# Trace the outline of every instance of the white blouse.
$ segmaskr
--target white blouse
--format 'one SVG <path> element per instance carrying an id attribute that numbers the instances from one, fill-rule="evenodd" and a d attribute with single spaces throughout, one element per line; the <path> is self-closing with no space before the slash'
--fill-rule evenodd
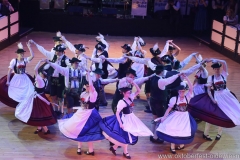
<path id="1" fill-rule="evenodd" d="M 187 104 L 186 99 L 187 98 L 189 104 L 189 102 L 192 96 L 192 93 L 191 95 L 189 91 L 185 96 L 187 97 L 185 98 L 184 96 L 184 100 L 183 98 L 182 102 L 178 96 L 177 104 L 176 101 L 176 97 L 172 97 L 169 102 L 168 106 L 171 108 L 173 108 L 175 104 L 180 105 L 178 104 L 183 104 L 183 103 Z"/>
<path id="2" fill-rule="evenodd" d="M 21 61 L 17 60 L 17 64 L 16 67 L 18 67 L 20 65 L 25 65 L 26 62 L 26 64 L 30 62 L 30 58 L 28 57 L 23 59 L 25 60 L 23 61 Z M 13 70 L 16 63 L 16 59 L 12 59 L 10 62 L 10 64 L 8 68 Z M 24 62 L 25 62 L 25 63 L 24 64 Z"/>
<path id="3" fill-rule="evenodd" d="M 127 105 L 123 100 L 119 100 L 118 104 L 117 105 L 117 111 L 120 112 L 121 112 L 122 109 L 126 107 L 127 107 Z M 136 94 L 132 93 L 129 98 L 130 98 L 133 103 L 134 98 L 135 100 L 135 95 Z M 129 103 L 129 105 L 130 105 L 130 104 Z"/>

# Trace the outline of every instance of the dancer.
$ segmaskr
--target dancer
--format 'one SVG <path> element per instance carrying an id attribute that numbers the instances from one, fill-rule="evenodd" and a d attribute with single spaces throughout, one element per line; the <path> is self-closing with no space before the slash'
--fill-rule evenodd
<path id="1" fill-rule="evenodd" d="M 55 111 L 59 118 L 63 113 L 64 115 L 63 111 L 64 99 L 63 97 L 65 88 L 64 80 L 64 77 L 51 67 L 50 68 L 49 74 L 51 75 L 49 80 L 49 84 L 51 84 L 50 89 L 50 93 L 53 103 L 58 104 L 58 106 L 55 106 Z M 66 49 L 64 45 L 60 44 L 55 47 L 54 48 L 52 52 L 50 52 L 46 50 L 41 46 L 37 44 L 37 43 L 33 41 L 33 44 L 35 44 L 37 48 L 43 55 L 47 57 L 47 59 L 60 66 L 64 67 L 71 66 L 71 65 L 68 58 L 64 53 L 64 52 Z"/>
<path id="2" fill-rule="evenodd" d="M 8 94 L 10 98 L 17 102 L 22 102 L 25 98 L 30 96 L 34 90 L 34 86 L 31 84 L 33 84 L 29 77 L 25 74 L 26 66 L 26 64 L 30 62 L 34 57 L 34 53 L 31 48 L 31 40 L 27 42 L 27 45 L 30 52 L 30 56 L 26 58 L 24 58 L 24 52 L 26 52 L 23 48 L 22 44 L 20 42 L 18 45 L 18 50 L 16 51 L 17 55 L 17 58 L 11 60 L 7 76 L 7 80 L 6 85 L 8 85 Z M 10 76 L 13 70 L 14 70 L 15 73 L 10 82 Z"/>
<path id="3" fill-rule="evenodd" d="M 26 65 L 33 57 L 34 56 L 32 50 L 30 46 L 30 42 L 28 42 L 27 45 L 30 51 L 31 56 L 26 58 L 24 58 L 24 52 L 22 44 L 18 44 L 18 50 L 16 51 L 17 55 L 17 58 L 11 60 L 8 73 L 0 79 L 0 101 L 6 105 L 7 106 L 15 108 L 18 104 L 18 102 L 9 97 L 8 91 L 9 93 L 9 87 L 8 87 L 13 77 L 15 77 L 13 83 L 12 81 L 12 86 L 13 86 L 10 92 L 12 92 L 13 95 L 13 87 L 19 86 L 15 83 L 19 82 L 23 83 L 27 90 L 27 88 L 31 88 L 31 83 L 35 82 L 34 81 L 34 78 L 25 72 L 25 69 L 23 67 L 22 71 L 24 70 L 24 72 L 22 72 L 21 71 L 22 75 L 19 74 L 20 72 L 19 70 L 23 65 L 20 64 L 24 64 L 26 68 Z M 20 90 L 20 88 L 16 88 L 16 92 L 18 90 Z M 29 77 L 24 80 L 25 79 L 24 76 Z M 22 95 L 17 95 L 20 96 Z"/>
<path id="4" fill-rule="evenodd" d="M 192 116 L 188 113 L 187 109 L 188 103 L 191 98 L 193 90 L 193 87 L 189 79 L 189 78 L 184 75 L 183 76 L 187 81 L 189 87 L 189 91 L 185 94 L 187 88 L 187 84 L 184 82 L 182 82 L 178 89 L 178 91 L 179 95 L 171 98 L 169 103 L 169 107 L 162 118 L 160 118 L 161 122 L 158 127 L 157 130 L 157 136 L 162 139 L 166 141 L 171 143 L 171 145 L 170 149 L 171 153 L 176 154 L 176 150 L 180 150 L 184 149 L 184 144 L 187 144 L 192 142 L 194 138 L 195 133 L 197 129 L 197 125 L 195 121 Z M 179 145 L 175 150 L 175 144 L 179 144 Z"/>
<path id="5" fill-rule="evenodd" d="M 213 124 L 219 126 L 217 135 L 215 140 L 220 140 L 222 135 L 222 127 L 229 128 L 237 126 L 235 125 L 240 125 L 240 106 L 238 101 L 226 86 L 227 78 L 228 74 L 226 61 L 217 59 L 209 59 L 213 61 L 213 63 L 211 66 L 214 71 L 214 75 L 208 77 L 207 83 L 208 83 L 208 97 L 205 95 L 198 95 L 191 103 L 191 112 L 193 112 L 195 117 L 196 117 L 207 122 L 205 128 L 204 135 L 203 133 L 203 138 L 210 141 L 212 140 L 209 134 L 210 124 Z M 213 87 L 214 91 L 214 95 L 212 95 L 210 88 Z M 222 66 L 222 72 L 220 71 Z M 204 102 L 204 106 L 199 104 L 203 104 Z"/>
<path id="6" fill-rule="evenodd" d="M 129 153 L 128 152 L 128 144 L 132 145 L 136 144 L 138 140 L 138 136 L 148 136 L 153 135 L 151 131 L 143 124 L 141 120 L 137 118 L 133 112 L 133 105 L 134 107 L 133 101 L 136 96 L 140 93 L 140 89 L 136 83 L 130 78 L 126 78 L 127 82 L 134 86 L 136 88 L 136 92 L 132 93 L 132 88 L 130 87 L 125 87 L 125 79 L 121 79 L 119 83 L 119 89 L 122 93 L 124 95 L 122 100 L 118 102 L 116 115 L 111 116 L 103 118 L 103 119 L 99 124 L 102 130 L 103 130 L 103 134 L 106 138 L 107 139 L 114 144 L 110 149 L 111 152 L 115 155 L 116 155 L 116 150 L 118 146 L 122 146 L 124 150 L 123 155 L 123 156 L 128 159 L 132 159 Z M 121 116 L 120 112 L 122 112 Z"/>
<path id="7" fill-rule="evenodd" d="M 44 128 L 44 134 L 50 134 L 50 130 L 47 127 L 47 126 L 55 124 L 57 121 L 54 115 L 54 112 L 51 104 L 46 97 L 44 91 L 47 84 L 46 76 L 46 72 L 42 71 L 41 73 L 38 73 L 38 69 L 40 65 L 41 62 L 45 62 L 42 60 L 37 63 L 37 64 L 34 70 L 36 78 L 35 79 L 35 92 L 34 90 L 26 91 L 27 92 L 31 92 L 27 95 L 26 95 L 24 99 L 20 102 L 16 108 L 15 112 L 15 116 L 20 120 L 31 126 L 37 126 L 37 130 L 33 134 L 37 134 L 43 130 Z"/>
<path id="8" fill-rule="evenodd" d="M 91 77 L 88 71 L 87 76 L 89 81 L 85 83 L 86 91 L 82 92 L 82 93 L 80 97 L 81 103 L 82 101 L 81 106 L 77 111 L 77 112 L 73 114 L 71 118 L 70 118 L 66 115 L 60 120 L 58 120 L 59 128 L 59 129 L 63 135 L 72 140 L 77 141 L 78 141 L 78 145 L 77 154 L 81 155 L 81 152 L 82 142 L 88 142 L 89 151 L 83 152 L 87 155 L 91 155 L 94 156 L 93 143 L 93 141 L 103 140 L 105 138 L 104 137 L 101 132 L 102 132 L 98 124 L 102 119 L 98 112 L 95 108 L 96 107 L 97 93 L 93 85 Z"/>

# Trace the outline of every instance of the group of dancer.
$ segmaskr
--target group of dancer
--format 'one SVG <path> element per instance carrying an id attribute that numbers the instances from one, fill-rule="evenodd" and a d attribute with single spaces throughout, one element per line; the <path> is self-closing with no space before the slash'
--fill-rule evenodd
<path id="1" fill-rule="evenodd" d="M 17 58 L 11 60 L 7 75 L 0 79 L 0 100 L 8 106 L 16 108 L 15 113 L 16 118 L 29 125 L 37 127 L 35 135 L 44 130 L 44 134 L 51 134 L 47 126 L 52 125 L 58 122 L 60 132 L 67 138 L 78 142 L 77 154 L 81 155 L 81 148 L 82 142 L 87 142 L 89 149 L 84 154 L 89 155 L 94 155 L 93 142 L 107 139 L 111 146 L 109 150 L 115 155 L 120 145 L 123 149 L 123 156 L 128 159 L 132 158 L 128 152 L 128 145 L 136 145 L 139 136 L 149 136 L 151 142 L 156 143 L 171 142 L 170 152 L 176 155 L 176 150 L 183 150 L 185 145 L 193 141 L 197 128 L 196 118 L 206 122 L 205 130 L 202 137 L 206 140 L 212 141 L 209 132 L 211 124 L 219 126 L 216 140 L 220 140 L 222 135 L 222 128 L 230 128 L 240 124 L 240 106 L 236 97 L 226 86 L 228 73 L 227 64 L 224 60 L 214 59 L 204 59 L 197 53 L 192 53 L 182 61 L 176 59 L 181 50 L 172 40 L 167 40 L 162 52 L 159 48 L 157 43 L 149 50 L 153 58 L 146 58 L 147 51 L 143 49 L 146 44 L 141 37 L 135 37 L 132 45 L 126 43 L 122 47 L 122 56 L 118 58 L 109 58 L 108 51 L 110 46 L 101 33 L 96 38 L 97 42 L 91 57 L 85 54 L 87 47 L 83 44 L 72 44 L 59 31 L 53 39 L 55 44 L 52 50 L 48 51 L 31 39 L 26 43 L 31 55 L 26 58 L 22 43 L 18 43 Z M 153 114 L 152 129 L 148 128 L 133 112 L 135 98 L 139 96 L 140 89 L 144 83 L 148 111 Z M 113 115 L 102 118 L 99 113 L 99 106 L 107 104 L 104 89 L 105 85 L 116 82 L 116 90 L 113 96 L 112 105 Z M 39 61 L 34 69 L 34 78 L 26 73 L 26 65 L 34 58 L 33 45 L 47 58 Z M 206 67 L 210 61 L 215 75 L 209 76 Z M 184 70 L 192 58 L 196 58 L 196 65 Z M 73 54 L 73 58 L 69 58 L 64 54 L 67 47 Z M 195 73 L 195 79 L 192 84 L 187 76 Z M 65 100 L 68 113 L 64 114 L 63 108 Z M 119 63 L 119 68 L 115 69 L 111 63 Z M 88 61 L 92 62 L 88 68 Z M 134 87 L 136 91 L 132 93 Z"/>

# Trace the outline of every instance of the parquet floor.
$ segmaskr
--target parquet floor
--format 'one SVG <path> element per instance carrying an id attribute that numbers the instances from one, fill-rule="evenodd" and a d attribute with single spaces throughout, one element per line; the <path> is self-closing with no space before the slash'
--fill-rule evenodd
<path id="1" fill-rule="evenodd" d="M 57 124 L 49 127 L 52 133 L 48 135 L 41 134 L 37 135 L 33 134 L 36 128 L 24 124 L 14 117 L 14 109 L 0 103 L 0 160 L 30 160 L 34 159 L 45 160 L 63 160 L 80 159 L 85 160 L 96 159 L 103 160 L 107 159 L 112 160 L 119 160 L 124 159 L 122 156 L 122 150 L 120 147 L 117 151 L 118 156 L 114 156 L 109 150 L 109 143 L 105 140 L 95 143 L 95 156 L 79 155 L 76 154 L 76 142 L 66 139 L 59 131 Z M 153 144 L 149 141 L 149 137 L 140 137 L 138 143 L 133 146 L 129 146 L 129 152 L 134 160 L 143 160 L 172 159 L 187 159 L 196 159 L 200 160 L 205 159 L 228 159 L 234 159 L 234 157 L 219 157 L 222 156 L 236 156 L 240 159 L 239 149 L 240 151 L 240 127 L 228 129 L 224 129 L 221 141 L 215 141 L 209 142 L 202 139 L 202 135 L 205 122 L 200 122 L 194 141 L 186 146 L 184 150 L 178 152 L 177 157 L 169 153 L 169 143 L 159 144 Z M 183 49 L 177 59 L 182 60 L 191 53 L 196 51 L 202 54 L 203 58 L 208 58 L 213 57 L 226 60 L 228 64 L 228 88 L 234 92 L 240 98 L 240 77 L 239 70 L 240 64 L 233 61 L 212 50 L 199 42 L 190 38 L 177 38 L 173 41 Z M 27 40 L 32 39 L 41 45 L 50 50 L 53 46 L 52 38 L 56 33 L 34 32 L 20 40 L 24 45 L 24 49 L 28 50 L 25 44 Z M 110 43 L 110 48 L 109 53 L 110 57 L 121 57 L 121 45 L 128 43 L 132 44 L 134 37 L 120 37 L 106 36 L 105 39 Z M 0 51 L 0 62 L 1 66 L 0 73 L 1 78 L 7 73 L 7 68 L 11 59 L 16 58 L 16 52 L 17 46 L 14 44 Z M 65 36 L 71 43 L 82 43 L 91 48 L 85 52 L 90 56 L 96 43 L 94 35 L 86 35 L 66 34 Z M 142 86 L 141 100 L 135 100 L 135 113 L 150 129 L 150 123 L 152 115 L 143 111 L 146 105 L 144 91 Z M 115 89 L 115 84 L 110 84 L 104 89 L 107 92 L 108 106 L 100 108 L 100 113 L 102 117 L 112 115 L 111 107 L 111 99 Z M 148 53 L 147 57 L 151 57 L 149 50 L 157 41 L 159 44 L 160 50 L 162 50 L 168 37 L 143 37 L 147 44 L 144 48 Z M 35 57 L 27 67 L 28 73 L 33 74 L 33 70 L 37 62 L 44 57 L 33 45 L 35 53 Z M 213 126 L 211 129 L 210 135 L 215 138 L 217 131 L 217 127 Z M 68 49 L 66 53 L 70 58 L 74 56 Z M 195 59 L 188 64 L 187 68 L 195 64 Z M 82 148 L 83 151 L 87 150 L 87 143 Z M 209 75 L 213 70 L 208 66 Z M 164 158 L 159 156 L 170 156 Z M 30 52 L 26 52 L 26 57 Z M 193 75 L 189 77 L 193 80 Z M 193 157 L 188 157 L 192 155 Z"/>

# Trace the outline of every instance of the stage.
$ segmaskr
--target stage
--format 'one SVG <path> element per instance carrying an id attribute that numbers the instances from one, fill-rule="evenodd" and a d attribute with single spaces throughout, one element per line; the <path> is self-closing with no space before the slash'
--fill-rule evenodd
<path id="1" fill-rule="evenodd" d="M 48 127 L 52 133 L 48 135 L 41 133 L 39 135 L 33 134 L 36 128 L 24 124 L 14 117 L 14 109 L 0 103 L 0 125 L 1 129 L 0 136 L 1 140 L 0 145 L 1 150 L 0 159 L 7 160 L 31 160 L 35 159 L 44 160 L 60 160 L 83 159 L 89 160 L 94 159 L 98 159 L 121 160 L 126 159 L 122 156 L 123 148 L 117 148 L 117 156 L 114 156 L 109 149 L 109 142 L 106 140 L 94 143 L 94 148 L 95 156 L 77 155 L 77 143 L 66 138 L 60 133 L 57 124 Z M 162 144 L 154 144 L 149 141 L 149 137 L 139 137 L 138 143 L 133 146 L 129 146 L 129 153 L 133 159 L 138 160 L 174 159 L 196 159 L 200 160 L 207 159 L 235 159 L 230 157 L 220 158 L 218 156 L 233 156 L 239 154 L 240 144 L 240 126 L 234 128 L 224 129 L 221 140 L 212 142 L 206 141 L 202 138 L 205 122 L 200 122 L 194 140 L 191 144 L 186 145 L 184 150 L 177 151 L 177 156 L 170 154 L 170 145 L 167 141 Z M 179 38 L 173 38 L 173 42 L 179 46 L 182 50 L 178 57 L 179 60 L 182 60 L 193 52 L 199 52 L 205 58 L 216 58 L 226 60 L 228 65 L 228 71 L 229 75 L 227 83 L 227 87 L 240 98 L 239 64 L 211 49 L 198 41 L 188 38 Z M 20 40 L 27 51 L 25 57 L 29 55 L 26 45 L 27 40 L 32 39 L 37 43 L 49 50 L 54 46 L 52 38 L 56 33 L 38 32 L 33 32 Z M 103 33 L 110 46 L 109 53 L 109 57 L 121 57 L 121 46 L 126 43 L 132 44 L 134 37 L 132 36 L 127 37 L 121 36 L 107 36 Z M 95 39 L 96 35 L 70 34 L 61 33 L 72 43 L 83 43 L 89 48 L 85 53 L 90 56 L 96 43 Z M 151 129 L 152 114 L 143 112 L 146 104 L 143 85 L 139 100 L 135 100 L 135 108 L 134 113 Z M 17 44 L 14 44 L 0 51 L 0 61 L 1 65 L 0 76 L 6 75 L 10 60 L 16 57 Z M 105 87 L 105 92 L 107 93 L 108 107 L 100 107 L 100 115 L 104 117 L 112 115 L 111 104 L 112 97 L 115 90 L 115 84 L 110 84 Z M 147 52 L 147 57 L 151 57 L 149 49 L 158 41 L 160 50 L 162 50 L 166 41 L 173 37 L 143 37 L 147 44 L 144 48 Z M 45 57 L 32 45 L 33 50 L 35 54 L 35 58 L 27 66 L 27 72 L 32 75 L 34 67 L 39 60 Z M 217 133 L 217 126 L 212 126 L 210 130 L 210 135 L 214 140 Z M 75 55 L 67 49 L 65 54 L 71 58 Z M 185 67 L 188 68 L 195 64 L 195 60 L 193 60 Z M 188 155 L 186 154 L 195 156 L 195 158 L 180 158 Z M 87 151 L 87 144 L 83 144 L 82 151 Z M 213 73 L 209 64 L 207 67 L 210 75 Z M 192 82 L 195 75 L 191 75 L 190 78 Z M 96 32 L 101 31 L 96 28 Z M 118 69 L 118 65 L 113 65 Z M 209 156 L 204 158 L 204 155 Z"/>

